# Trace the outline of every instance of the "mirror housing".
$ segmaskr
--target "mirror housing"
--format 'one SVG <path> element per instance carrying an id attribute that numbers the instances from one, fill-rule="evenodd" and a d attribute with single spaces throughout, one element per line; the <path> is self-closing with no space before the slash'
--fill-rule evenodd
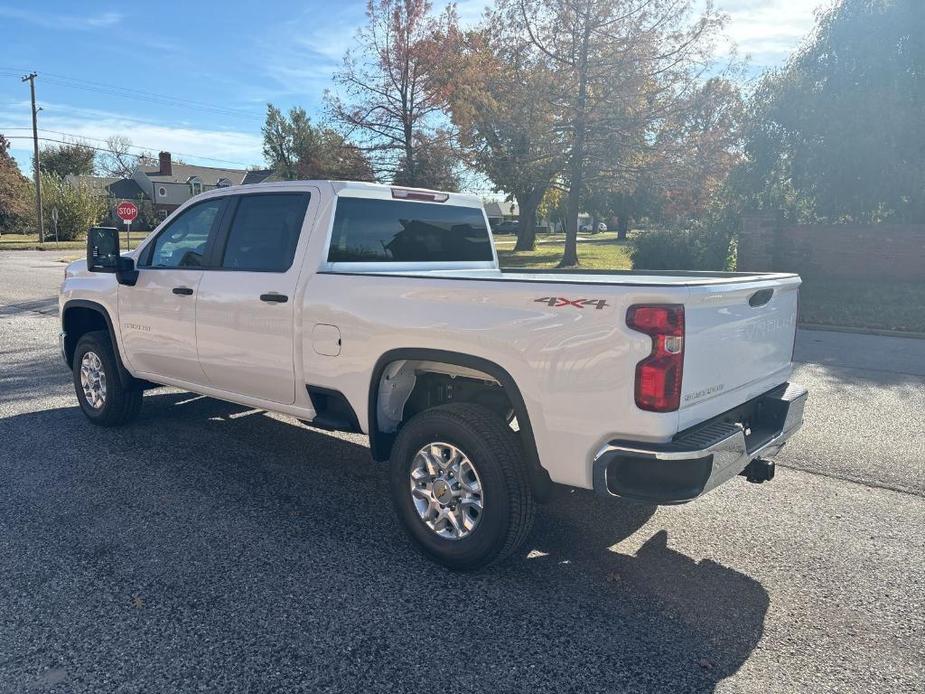
<path id="1" fill-rule="evenodd" d="M 93 227 L 88 230 L 87 241 L 87 270 L 93 272 L 117 273 L 119 268 L 120 251 L 118 229 L 111 227 Z"/>
<path id="2" fill-rule="evenodd" d="M 134 259 L 121 256 L 119 241 L 119 230 L 113 227 L 93 227 L 88 231 L 87 240 L 87 269 L 91 272 L 110 273 L 115 274 L 118 282 L 123 285 L 134 286 L 137 280 L 138 272 L 135 268 Z"/>

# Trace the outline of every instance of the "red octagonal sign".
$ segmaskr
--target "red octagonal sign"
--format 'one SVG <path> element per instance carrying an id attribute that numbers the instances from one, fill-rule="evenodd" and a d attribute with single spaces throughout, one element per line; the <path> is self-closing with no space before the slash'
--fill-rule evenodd
<path id="1" fill-rule="evenodd" d="M 138 208 L 134 203 L 126 201 L 119 204 L 116 211 L 119 218 L 125 222 L 132 222 L 138 215 Z"/>

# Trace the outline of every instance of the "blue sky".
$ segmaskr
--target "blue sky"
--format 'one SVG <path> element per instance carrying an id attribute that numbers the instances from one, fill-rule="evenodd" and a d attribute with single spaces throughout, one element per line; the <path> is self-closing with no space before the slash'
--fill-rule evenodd
<path id="1" fill-rule="evenodd" d="M 40 0 L 19 3 L 0 0 L 0 134 L 31 138 L 28 84 L 20 83 L 22 73 L 37 71 L 40 135 L 63 140 L 78 136 L 93 144 L 116 133 L 151 151 L 167 150 L 193 164 L 240 167 L 262 163 L 260 129 L 267 101 L 285 107 L 299 104 L 320 115 L 323 93 L 364 18 L 365 2 L 359 0 L 286 2 L 225 1 L 221 3 L 177 2 L 146 3 Z M 726 34 L 741 55 L 751 55 L 750 75 L 781 63 L 812 27 L 817 0 L 715 0 L 715 5 L 730 16 Z M 457 3 L 463 21 L 476 22 L 486 0 L 466 0 Z M 31 140 L 12 139 L 13 154 L 22 169 L 30 167 Z"/>

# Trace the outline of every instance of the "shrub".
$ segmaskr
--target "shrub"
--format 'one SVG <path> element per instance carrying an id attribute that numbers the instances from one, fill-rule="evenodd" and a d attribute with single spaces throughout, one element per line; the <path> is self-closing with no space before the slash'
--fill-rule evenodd
<path id="1" fill-rule="evenodd" d="M 103 219 L 107 211 L 106 199 L 96 194 L 88 185 L 79 183 L 70 183 L 64 179 L 53 174 L 42 174 L 42 185 L 43 213 L 46 238 L 54 236 L 54 224 L 51 217 L 53 209 L 58 208 L 58 238 L 63 241 L 75 239 Z"/>
<path id="2" fill-rule="evenodd" d="M 735 234 L 738 218 L 724 210 L 712 214 L 702 221 L 694 223 L 688 228 L 655 230 L 639 233 L 632 240 L 631 257 L 634 269 L 663 270 L 710 270 L 719 271 L 735 269 Z"/>
<path id="3" fill-rule="evenodd" d="M 633 238 L 631 253 L 631 258 L 634 269 L 672 270 L 677 269 L 691 269 L 694 264 L 694 254 L 688 231 L 666 230 L 654 230 L 640 233 Z"/>

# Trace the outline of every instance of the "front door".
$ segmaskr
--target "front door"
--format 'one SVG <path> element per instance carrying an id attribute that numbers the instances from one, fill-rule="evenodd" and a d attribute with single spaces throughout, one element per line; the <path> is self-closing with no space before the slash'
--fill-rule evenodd
<path id="1" fill-rule="evenodd" d="M 138 259 L 138 279 L 134 286 L 120 285 L 118 293 L 120 326 L 124 356 L 135 370 L 147 374 L 199 384 L 208 382 L 198 362 L 195 323 L 197 294 L 210 248 L 215 239 L 225 204 L 224 198 L 203 201 L 184 210 L 143 249 Z"/>
<path id="2" fill-rule="evenodd" d="M 217 388 L 238 394 L 284 404 L 293 404 L 295 397 L 294 338 L 295 297 L 301 266 L 296 260 L 296 253 L 310 197 L 308 192 L 242 194 L 231 198 L 230 223 L 225 225 L 217 242 L 216 267 L 205 271 L 197 293 L 196 326 L 199 362 L 210 383 Z"/>

